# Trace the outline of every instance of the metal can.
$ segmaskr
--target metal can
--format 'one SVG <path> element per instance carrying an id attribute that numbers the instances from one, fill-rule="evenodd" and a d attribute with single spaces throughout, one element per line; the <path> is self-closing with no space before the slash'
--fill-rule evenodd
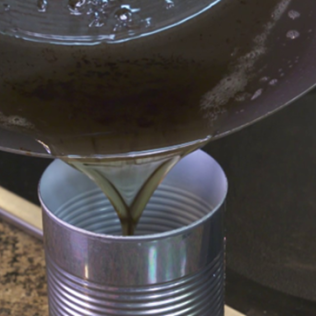
<path id="1" fill-rule="evenodd" d="M 169 173 L 152 196 L 138 224 L 135 236 L 120 236 L 120 222 L 109 201 L 95 184 L 84 175 L 59 160 L 54 161 L 43 174 L 39 187 L 39 194 L 43 211 L 43 222 L 50 316 L 118 315 L 183 316 L 222 316 L 224 312 L 224 237 L 223 220 L 227 187 L 227 182 L 224 172 L 213 158 L 199 150 L 182 159 Z"/>

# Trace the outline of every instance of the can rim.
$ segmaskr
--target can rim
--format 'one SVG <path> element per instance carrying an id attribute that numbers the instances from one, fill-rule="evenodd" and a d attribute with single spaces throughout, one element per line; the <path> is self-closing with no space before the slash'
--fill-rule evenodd
<path id="1" fill-rule="evenodd" d="M 212 157 L 208 155 L 213 162 L 222 174 L 224 182 L 224 191 L 223 196 L 219 203 L 212 209 L 213 210 L 196 221 L 186 226 L 161 233 L 157 233 L 138 236 L 121 236 L 106 234 L 96 233 L 77 227 L 62 220 L 50 211 L 42 198 L 41 193 L 41 189 L 42 177 L 39 183 L 38 190 L 38 195 L 42 208 L 42 212 L 47 215 L 61 226 L 64 226 L 66 229 L 91 237 L 89 238 L 102 239 L 105 241 L 114 242 L 130 242 L 141 241 L 143 242 L 163 239 L 176 236 L 182 234 L 186 231 L 191 230 L 201 225 L 212 217 L 224 204 L 227 196 L 228 190 L 228 182 L 227 177 L 224 171 L 217 161 Z"/>

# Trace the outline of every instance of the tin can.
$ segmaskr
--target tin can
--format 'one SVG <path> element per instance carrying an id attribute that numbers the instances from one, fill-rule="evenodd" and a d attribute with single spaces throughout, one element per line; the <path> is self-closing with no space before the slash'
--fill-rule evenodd
<path id="1" fill-rule="evenodd" d="M 223 220 L 227 187 L 227 182 L 224 172 L 216 161 L 208 155 L 199 150 L 182 159 L 170 172 L 152 196 L 138 224 L 135 236 L 120 236 L 120 222 L 109 201 L 89 178 L 59 160 L 54 161 L 43 174 L 39 187 L 39 194 L 43 211 L 43 222 L 50 316 L 120 315 L 147 316 L 222 316 L 224 312 L 224 237 Z"/>

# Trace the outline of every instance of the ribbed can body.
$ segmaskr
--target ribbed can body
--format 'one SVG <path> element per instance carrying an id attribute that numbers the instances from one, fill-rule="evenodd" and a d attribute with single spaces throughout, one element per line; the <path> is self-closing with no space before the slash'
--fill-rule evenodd
<path id="1" fill-rule="evenodd" d="M 223 226 L 224 204 L 227 188 L 225 175 L 214 160 L 201 151 L 186 158 L 173 169 L 156 191 L 149 202 L 137 227 L 136 236 L 128 237 L 120 237 L 120 223 L 110 203 L 93 183 L 83 175 L 59 161 L 55 161 L 45 172 L 40 185 L 40 196 L 43 208 L 43 219 L 50 316 L 126 315 L 185 316 L 193 315 L 222 316 L 224 304 L 224 245 Z M 200 177 L 193 181 L 188 173 L 193 172 L 198 160 L 203 160 L 205 167 Z M 198 180 L 204 183 L 193 183 Z"/>
<path id="2" fill-rule="evenodd" d="M 47 267 L 47 273 L 49 288 L 50 310 L 50 315 L 55 316 L 74 315 L 78 316 L 89 315 L 106 315 L 110 316 L 119 315 L 148 315 L 163 316 L 170 315 L 223 316 L 223 275 L 222 258 L 220 255 L 213 263 L 203 269 L 199 273 L 166 283 L 151 285 L 153 286 L 131 287 L 112 287 L 90 282 L 86 282 L 65 272 L 55 265 L 52 260 L 48 260 Z"/>

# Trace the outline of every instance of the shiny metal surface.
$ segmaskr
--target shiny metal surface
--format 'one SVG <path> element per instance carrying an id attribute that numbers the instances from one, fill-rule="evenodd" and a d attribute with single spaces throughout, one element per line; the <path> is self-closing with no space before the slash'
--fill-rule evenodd
<path id="1" fill-rule="evenodd" d="M 50 315 L 162 315 L 203 315 L 222 316 L 224 305 L 223 293 L 224 279 L 224 255 L 223 226 L 224 202 L 227 190 L 227 180 L 220 166 L 210 157 L 200 150 L 184 158 L 169 174 L 159 187 L 147 206 L 136 232 L 137 236 L 125 237 L 119 236 L 120 229 L 117 217 L 109 202 L 89 179 L 60 161 L 56 161 L 45 171 L 40 184 L 40 196 L 43 207 L 43 216 L 45 247 L 50 306 Z"/>
<path id="2" fill-rule="evenodd" d="M 207 315 L 218 316 L 223 315 L 223 311 L 224 307 L 223 302 L 223 258 L 220 254 L 213 262 L 198 273 L 191 276 L 184 276 L 180 280 L 176 280 L 166 283 L 154 284 L 150 286 L 126 287 L 114 287 L 106 286 L 91 282 L 85 282 L 81 279 L 68 274 L 63 270 L 56 266 L 51 258 L 45 257 L 48 263 L 47 270 L 47 276 L 50 287 L 50 311 L 51 315 L 110 315 L 159 315 L 163 316 L 170 315 Z M 85 314 L 83 314 L 85 310 L 89 311 Z"/>
<path id="3" fill-rule="evenodd" d="M 41 239 L 43 236 L 42 230 L 41 230 L 33 225 L 26 222 L 25 219 L 15 216 L 11 213 L 4 209 L 0 208 L 0 218 L 17 227 L 23 230 L 29 234 L 37 238 Z"/>

